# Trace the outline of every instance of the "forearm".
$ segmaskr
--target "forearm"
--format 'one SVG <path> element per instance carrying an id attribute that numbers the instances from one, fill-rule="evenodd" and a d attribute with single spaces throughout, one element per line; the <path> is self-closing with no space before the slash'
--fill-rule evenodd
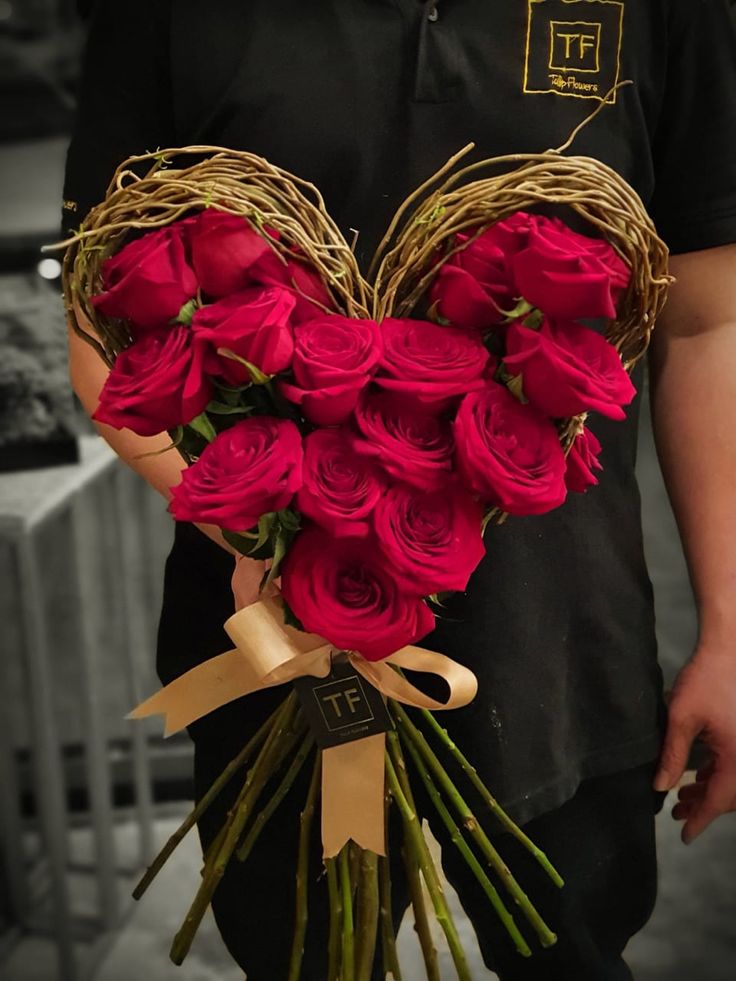
<path id="1" fill-rule="evenodd" d="M 122 460 L 134 470 L 168 501 L 172 497 L 171 489 L 181 482 L 181 474 L 186 464 L 177 451 L 159 452 L 170 446 L 171 440 L 166 433 L 151 437 L 140 437 L 128 429 L 118 430 L 104 424 L 95 423 L 97 430 Z M 91 416 L 97 407 L 100 393 L 109 370 L 93 349 L 74 333 L 69 331 L 69 369 L 72 385 L 86 412 Z M 222 547 L 234 554 L 234 550 L 226 543 L 219 528 L 211 525 L 198 525 L 201 531 Z"/>
<path id="2" fill-rule="evenodd" d="M 725 649 L 720 641 L 736 637 L 736 427 L 736 323 L 731 309 L 726 303 L 720 317 L 699 324 L 697 310 L 669 325 L 667 330 L 655 338 L 650 357 L 651 407 L 657 452 L 682 539 L 698 609 L 701 648 Z"/>

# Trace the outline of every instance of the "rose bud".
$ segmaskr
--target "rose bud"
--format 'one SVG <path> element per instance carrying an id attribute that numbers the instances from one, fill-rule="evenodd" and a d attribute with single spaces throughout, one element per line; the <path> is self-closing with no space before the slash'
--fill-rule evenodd
<path id="1" fill-rule="evenodd" d="M 457 234 L 456 244 L 470 243 L 441 266 L 429 292 L 430 304 L 436 304 L 437 314 L 457 327 L 483 329 L 498 324 L 504 319 L 504 312 L 514 308 L 518 297 L 509 268 L 509 258 L 526 246 L 530 230 L 538 218 L 525 212 L 518 212 L 487 229 L 472 242 L 474 232 Z"/>
<path id="2" fill-rule="evenodd" d="M 208 372 L 222 376 L 231 384 L 238 385 L 250 380 L 248 369 L 236 360 L 217 353 L 219 349 L 228 350 L 257 367 L 265 374 L 275 374 L 289 367 L 293 353 L 292 317 L 295 304 L 293 294 L 279 287 L 246 289 L 197 310 L 191 322 L 196 344 L 205 351 L 205 364 Z"/>
<path id="3" fill-rule="evenodd" d="M 565 479 L 568 490 L 576 492 L 584 492 L 591 486 L 598 485 L 598 480 L 594 473 L 603 469 L 599 459 L 601 444 L 593 432 L 587 426 L 575 439 L 568 452 L 566 460 L 567 464 Z"/>
<path id="4" fill-rule="evenodd" d="M 607 242 L 590 238 L 575 232 L 559 221 L 540 220 L 530 234 L 527 247 L 509 260 L 518 293 L 550 318 L 572 320 L 601 317 L 616 318 L 616 302 L 622 290 L 628 283 L 630 274 L 627 266 Z"/>
<path id="5" fill-rule="evenodd" d="M 162 327 L 179 314 L 182 306 L 196 295 L 198 285 L 196 275 L 188 263 L 183 240 L 184 228 L 189 223 L 188 219 L 150 232 L 131 242 L 102 264 L 101 273 L 104 292 L 90 298 L 97 312 L 106 317 L 128 320 L 135 327 L 146 329 Z"/>
<path id="6" fill-rule="evenodd" d="M 489 360 L 489 355 L 478 332 L 472 332 L 462 328 L 443 326 L 428 321 L 388 318 L 380 324 L 384 345 L 384 352 L 380 360 L 375 381 L 381 387 L 443 409 L 450 399 L 484 385 L 482 376 Z"/>
<path id="7" fill-rule="evenodd" d="M 506 334 L 507 353 L 503 360 L 506 368 L 512 375 L 520 375 L 524 396 L 544 414 L 553 418 L 566 418 L 592 409 L 607 417 L 619 420 L 626 417 L 622 406 L 629 404 L 636 395 L 636 390 L 622 364 L 615 347 L 602 336 L 590 328 L 574 323 L 559 324 L 547 319 L 537 331 L 517 323 L 510 326 Z"/>
<path id="8" fill-rule="evenodd" d="M 286 398 L 302 407 L 303 415 L 315 425 L 335 425 L 345 420 L 353 412 L 361 392 L 370 380 L 382 351 L 382 342 L 379 329 L 374 321 L 350 318 L 337 315 L 324 315 L 319 318 L 308 321 L 295 328 L 294 335 L 293 382 L 281 382 L 280 389 Z"/>
<path id="9" fill-rule="evenodd" d="M 259 259 L 273 251 L 264 237 L 254 230 L 246 218 L 207 208 L 199 213 L 187 233 L 193 266 L 202 290 L 211 297 L 218 298 L 241 291 L 255 282 L 250 271 Z M 277 232 L 267 230 L 272 238 L 278 238 Z"/>
<path id="10" fill-rule="evenodd" d="M 357 438 L 354 443 L 357 451 L 376 459 L 384 470 L 397 479 L 405 481 L 424 490 L 435 490 L 444 486 L 453 464 L 453 442 L 450 426 L 431 413 L 402 399 L 394 393 L 385 392 L 363 396 L 356 407 L 355 422 L 364 439 Z"/>
<path id="11" fill-rule="evenodd" d="M 153 436 L 189 422 L 203 411 L 210 399 L 211 385 L 194 363 L 190 332 L 184 326 L 149 330 L 119 354 L 104 384 L 93 419 L 119 429 L 127 428 L 142 436 Z"/>
<path id="12" fill-rule="evenodd" d="M 263 514 L 278 511 L 288 506 L 302 482 L 302 442 L 300 433 L 292 421 L 272 417 L 260 416 L 243 420 L 218 434 L 214 441 L 207 445 L 196 462 L 182 472 L 182 482 L 172 489 L 171 513 L 178 520 L 213 524 L 232 531 L 241 532 L 253 528 Z"/>
<path id="13" fill-rule="evenodd" d="M 482 501 L 515 515 L 532 515 L 544 513 L 561 505 L 566 497 L 565 475 L 566 464 L 555 426 L 532 406 L 521 404 L 503 385 L 493 382 L 483 390 L 471 393 L 461 403 L 453 426 L 457 450 L 458 469 L 465 480 Z"/>
<path id="14" fill-rule="evenodd" d="M 296 504 L 298 510 L 337 537 L 350 536 L 365 537 L 370 529 L 369 520 L 385 488 L 379 472 L 367 456 L 356 453 L 350 433 L 339 429 L 319 429 L 307 436 L 304 442 L 303 484 L 297 495 Z"/>
<path id="15" fill-rule="evenodd" d="M 471 575 L 485 554 L 482 532 L 483 509 L 464 489 L 451 485 L 431 493 L 420 492 L 404 483 L 391 488 L 380 498 L 375 514 L 375 531 L 380 544 L 389 561 L 389 566 L 402 587 L 411 592 L 427 595 L 442 591 L 464 590 Z"/>
<path id="16" fill-rule="evenodd" d="M 307 631 L 319 634 L 340 650 L 356 651 L 370 661 L 380 660 L 425 636 L 434 627 L 434 616 L 420 597 L 407 594 L 400 589 L 377 546 L 371 539 L 334 539 L 321 529 L 311 527 L 298 534 L 282 565 L 281 587 L 284 598 Z"/>

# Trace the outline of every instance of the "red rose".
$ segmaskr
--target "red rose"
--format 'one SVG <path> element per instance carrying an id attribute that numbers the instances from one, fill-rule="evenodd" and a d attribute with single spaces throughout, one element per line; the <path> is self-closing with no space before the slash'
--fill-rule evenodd
<path id="1" fill-rule="evenodd" d="M 428 321 L 388 318 L 380 324 L 384 345 L 384 352 L 379 363 L 376 383 L 382 387 L 417 399 L 421 402 L 445 404 L 447 399 L 483 386 L 482 375 L 490 357 L 478 333 L 455 327 L 443 326 Z"/>
<path id="2" fill-rule="evenodd" d="M 550 318 L 574 320 L 599 317 L 616 318 L 616 299 L 629 280 L 629 269 L 607 242 L 576 233 L 558 220 L 539 220 L 530 233 L 527 247 L 510 258 L 510 265 L 519 295 L 541 310 Z"/>
<path id="3" fill-rule="evenodd" d="M 244 290 L 196 310 L 192 323 L 196 344 L 205 354 L 205 366 L 210 373 L 222 376 L 235 386 L 250 379 L 247 367 L 232 359 L 216 353 L 218 349 L 226 349 L 254 365 L 266 374 L 275 374 L 289 367 L 293 354 L 294 344 L 291 324 L 295 303 L 292 293 L 277 287 Z"/>
<path id="4" fill-rule="evenodd" d="M 293 250 L 294 258 L 287 258 L 283 261 L 271 251 L 260 259 L 251 272 L 260 283 L 267 285 L 279 285 L 292 291 L 296 301 L 294 322 L 298 323 L 315 318 L 325 317 L 325 308 L 330 309 L 334 307 L 334 302 L 327 291 L 321 279 L 314 270 L 307 267 L 298 258 L 298 252 Z"/>
<path id="5" fill-rule="evenodd" d="M 568 490 L 576 492 L 585 492 L 587 488 L 599 484 L 594 471 L 603 469 L 598 457 L 601 451 L 601 444 L 593 432 L 586 427 L 575 439 L 567 455 L 567 467 L 565 477 Z"/>
<path id="6" fill-rule="evenodd" d="M 100 394 L 99 404 L 93 416 L 96 421 L 121 429 L 125 427 L 142 436 L 152 436 L 186 423 L 203 412 L 210 398 L 211 385 L 194 366 L 190 331 L 181 325 L 150 330 L 119 354 Z"/>
<path id="7" fill-rule="evenodd" d="M 351 437 L 343 430 L 322 429 L 311 433 L 304 441 L 304 459 L 303 484 L 297 495 L 296 503 L 298 510 L 337 537 L 350 536 L 364 537 L 369 531 L 369 520 L 384 489 L 379 473 L 370 460 L 355 451 Z"/>
<path id="8" fill-rule="evenodd" d="M 566 498 L 565 475 L 565 457 L 559 442 L 555 426 L 531 405 L 523 405 L 501 384 L 491 383 L 484 390 L 471 393 L 461 403 L 454 425 L 454 432 L 457 449 L 458 468 L 468 484 L 482 500 L 512 514 L 521 515 L 541 514 L 560 506 Z"/>
<path id="9" fill-rule="evenodd" d="M 354 444 L 358 452 L 375 457 L 384 469 L 397 479 L 405 481 L 424 490 L 434 490 L 443 487 L 452 468 L 453 442 L 450 427 L 431 413 L 403 400 L 394 394 L 386 392 L 365 396 L 359 401 L 355 414 L 357 426 L 365 438 L 356 440 Z"/>
<path id="10" fill-rule="evenodd" d="M 502 311 L 513 308 L 518 297 L 509 268 L 509 258 L 526 246 L 530 230 L 539 219 L 525 212 L 518 212 L 487 229 L 477 238 L 442 265 L 428 295 L 431 303 L 437 303 L 437 312 L 443 318 L 460 327 L 484 329 L 501 322 L 504 318 Z M 474 232 L 457 234 L 456 245 L 470 241 Z"/>
<path id="11" fill-rule="evenodd" d="M 298 534 L 282 566 L 282 593 L 287 603 L 307 630 L 323 636 L 338 649 L 356 651 L 369 660 L 380 660 L 425 636 L 434 627 L 434 616 L 421 598 L 405 594 L 398 586 L 377 547 L 371 549 L 370 540 L 334 539 L 321 529 L 310 528 Z"/>
<path id="12" fill-rule="evenodd" d="M 361 391 L 368 383 L 382 351 L 382 339 L 375 321 L 349 318 L 337 315 L 324 315 L 299 325 L 294 331 L 295 345 L 293 364 L 294 383 L 282 382 L 279 388 L 288 399 L 300 405 L 306 418 L 317 425 L 333 425 L 344 421 L 353 411 Z"/>
<path id="13" fill-rule="evenodd" d="M 250 271 L 258 260 L 272 251 L 265 238 L 253 229 L 246 218 L 209 208 L 200 212 L 188 230 L 188 238 L 192 259 L 192 263 L 202 290 L 211 297 L 220 298 L 243 290 L 254 282 Z M 277 234 L 269 229 L 270 237 L 277 238 Z"/>
<path id="14" fill-rule="evenodd" d="M 533 330 L 518 323 L 509 326 L 506 335 L 507 353 L 503 361 L 510 374 L 521 375 L 524 396 L 543 413 L 553 418 L 566 418 L 592 409 L 614 420 L 626 418 L 622 406 L 631 403 L 636 391 L 614 346 L 594 330 L 575 323 L 557 324 L 547 319 L 539 330 Z"/>
<path id="15" fill-rule="evenodd" d="M 300 434 L 294 423 L 288 420 L 258 416 L 241 421 L 221 433 L 205 448 L 197 461 L 183 472 L 181 483 L 172 489 L 171 512 L 177 520 L 210 523 L 238 533 L 252 528 L 263 514 L 278 511 L 288 506 L 302 482 L 302 443 Z"/>
<path id="16" fill-rule="evenodd" d="M 183 240 L 183 231 L 190 218 L 150 232 L 130 243 L 103 263 L 101 271 L 104 292 L 91 297 L 91 302 L 98 312 L 107 317 L 128 320 L 138 328 L 152 328 L 166 325 L 170 320 L 178 315 L 182 306 L 196 295 L 198 283 L 194 272 L 188 263 Z"/>
<path id="17" fill-rule="evenodd" d="M 323 314 L 319 305 L 331 307 L 333 303 L 319 276 L 300 261 L 296 248 L 285 254 L 270 247 L 266 237 L 255 231 L 246 218 L 207 208 L 196 217 L 188 236 L 193 264 L 204 292 L 217 299 L 256 286 L 279 286 L 289 290 L 295 301 L 295 323 Z M 273 242 L 280 239 L 279 231 L 265 227 L 264 232 Z"/>
<path id="18" fill-rule="evenodd" d="M 379 542 L 389 561 L 389 565 L 403 589 L 426 596 L 444 590 L 464 590 L 471 575 L 485 554 L 481 530 L 483 515 L 482 507 L 463 489 L 451 486 L 432 493 L 421 493 L 405 484 L 400 484 L 389 489 L 381 498 L 375 513 L 375 529 Z"/>

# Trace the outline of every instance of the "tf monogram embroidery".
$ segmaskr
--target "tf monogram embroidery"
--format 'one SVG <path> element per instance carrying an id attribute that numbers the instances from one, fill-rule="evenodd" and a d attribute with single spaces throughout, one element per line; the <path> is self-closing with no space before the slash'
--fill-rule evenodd
<path id="1" fill-rule="evenodd" d="M 523 90 L 527 94 L 550 93 L 568 97 L 596 99 L 604 97 L 619 81 L 621 48 L 623 39 L 624 1 L 620 0 L 528 0 L 528 15 Z M 616 102 L 615 93 L 610 101 Z"/>

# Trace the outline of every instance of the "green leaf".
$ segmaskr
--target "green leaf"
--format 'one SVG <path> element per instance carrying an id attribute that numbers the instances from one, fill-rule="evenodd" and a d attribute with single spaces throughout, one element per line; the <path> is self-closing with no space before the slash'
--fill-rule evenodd
<path id="1" fill-rule="evenodd" d="M 168 445 L 160 449 L 135 455 L 133 459 L 144 459 L 156 457 L 177 448 L 181 444 L 184 434 L 184 426 L 179 426 L 172 432 L 172 442 Z"/>
<path id="2" fill-rule="evenodd" d="M 500 360 L 498 366 L 494 374 L 494 380 L 505 385 L 514 396 L 523 404 L 528 404 L 528 400 L 524 394 L 523 389 L 523 374 L 515 375 L 510 374 L 503 362 Z"/>
<path id="3" fill-rule="evenodd" d="M 285 624 L 301 631 L 305 632 L 304 626 L 288 604 L 282 597 L 283 604 L 284 620 Z"/>
<path id="4" fill-rule="evenodd" d="M 444 205 L 436 205 L 431 211 L 426 214 L 422 214 L 414 218 L 415 224 L 431 224 L 444 215 L 446 209 Z"/>
<path id="5" fill-rule="evenodd" d="M 206 413 L 207 412 L 203 412 L 188 423 L 189 428 L 193 429 L 197 434 L 201 436 L 209 442 L 211 442 L 216 438 L 217 433 Z"/>
<path id="6" fill-rule="evenodd" d="M 541 327 L 544 321 L 544 315 L 541 310 L 535 308 L 531 312 L 523 321 L 524 326 L 530 329 L 538 331 Z"/>
<path id="7" fill-rule="evenodd" d="M 451 322 L 446 318 L 442 317 L 438 312 L 439 300 L 437 300 L 427 309 L 427 319 L 443 326 L 449 326 Z"/>
<path id="8" fill-rule="evenodd" d="M 224 540 L 241 554 L 249 557 L 250 550 L 252 546 L 252 541 L 250 540 L 253 536 L 246 532 L 240 533 L 232 531 L 226 529 L 222 529 L 222 533 Z"/>
<path id="9" fill-rule="evenodd" d="M 508 375 L 505 383 L 509 391 L 523 404 L 528 404 L 528 400 L 523 391 L 523 379 L 521 374 L 514 376 Z"/>
<path id="10" fill-rule="evenodd" d="M 508 311 L 499 308 L 500 312 L 509 320 L 513 320 L 521 318 L 533 311 L 536 308 L 524 298 L 520 297 L 515 307 Z"/>
<path id="11" fill-rule="evenodd" d="M 246 367 L 250 374 L 254 385 L 264 385 L 271 381 L 273 376 L 264 374 L 259 368 L 248 361 L 237 355 L 229 349 L 225 348 L 218 348 L 217 353 L 222 356 L 235 361 Z"/>
<path id="12" fill-rule="evenodd" d="M 242 386 L 236 387 L 225 386 L 222 382 L 218 382 L 216 386 L 217 400 L 225 404 L 235 406 L 240 405 L 243 392 L 252 388 L 252 383 L 249 382 Z"/>
<path id="13" fill-rule="evenodd" d="M 199 305 L 195 297 L 183 305 L 177 315 L 169 321 L 169 324 L 182 324 L 187 326 L 191 326 L 193 316 Z"/>
<path id="14" fill-rule="evenodd" d="M 268 571 L 263 588 L 269 585 L 280 573 L 280 566 L 286 554 L 288 542 L 287 535 L 281 527 L 278 528 L 274 544 L 274 552 L 271 566 Z"/>
<path id="15" fill-rule="evenodd" d="M 294 533 L 300 529 L 301 525 L 301 521 L 299 513 L 289 509 L 285 509 L 277 513 L 281 525 L 285 530 Z"/>
<path id="16" fill-rule="evenodd" d="M 259 519 L 258 526 L 258 537 L 251 549 L 251 554 L 260 549 L 268 542 L 274 529 L 278 523 L 278 515 L 274 512 L 264 513 Z"/>
<path id="17" fill-rule="evenodd" d="M 216 415 L 247 415 L 253 412 L 253 407 L 249 407 L 240 405 L 231 405 L 216 401 L 211 401 L 206 408 L 206 412 Z"/>

